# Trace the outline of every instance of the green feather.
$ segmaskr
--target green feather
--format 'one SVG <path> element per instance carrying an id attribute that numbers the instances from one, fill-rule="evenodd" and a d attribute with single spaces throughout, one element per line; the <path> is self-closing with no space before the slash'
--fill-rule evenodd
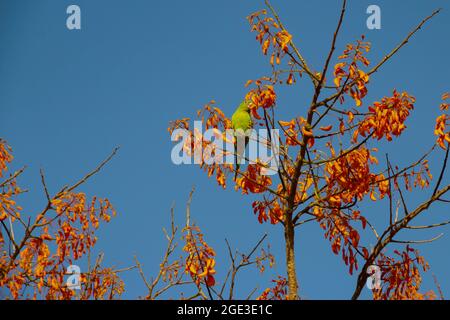
<path id="1" fill-rule="evenodd" d="M 235 131 L 235 135 L 238 134 L 237 130 L 242 130 L 244 134 L 248 130 L 253 128 L 253 122 L 250 113 L 249 102 L 244 100 L 237 108 L 233 115 L 231 119 L 232 127 Z M 237 176 L 237 172 L 239 171 L 240 163 L 242 154 L 244 150 L 242 150 L 238 155 L 237 145 L 235 142 L 235 158 L 236 164 L 235 181 Z M 248 143 L 248 136 L 245 139 L 245 147 Z"/>

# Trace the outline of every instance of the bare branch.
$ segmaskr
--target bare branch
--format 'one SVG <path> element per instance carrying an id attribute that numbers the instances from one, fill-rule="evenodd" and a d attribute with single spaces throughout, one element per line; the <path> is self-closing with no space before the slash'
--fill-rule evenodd
<path id="1" fill-rule="evenodd" d="M 300 67 L 303 68 L 306 73 L 310 76 L 313 81 L 313 82 L 317 81 L 316 77 L 312 71 L 309 68 L 305 60 L 301 54 L 299 50 L 295 45 L 291 39 L 290 44 L 300 61 Z M 265 3 L 267 7 L 268 7 L 272 14 L 275 18 L 278 24 L 282 30 L 287 31 L 284 26 L 279 16 L 273 7 L 269 2 L 268 0 L 265 0 Z"/>
<path id="2" fill-rule="evenodd" d="M 450 224 L 450 220 L 448 221 L 447 221 L 440 223 L 433 224 L 420 226 L 407 226 L 404 228 L 413 229 L 426 229 L 438 227 Z"/>
<path id="3" fill-rule="evenodd" d="M 377 242 L 372 252 L 362 268 L 358 277 L 356 287 L 352 297 L 352 299 L 357 299 L 361 293 L 361 291 L 364 286 L 368 276 L 367 271 L 368 267 L 373 264 L 373 263 L 382 251 L 388 244 L 392 242 L 394 236 L 400 231 L 406 228 L 407 225 L 416 217 L 421 213 L 427 210 L 433 202 L 435 202 L 438 198 L 447 193 L 450 189 L 450 184 L 439 190 L 426 201 L 421 204 L 414 210 L 408 214 L 394 225 L 387 228 L 383 233 L 380 238 Z"/>
<path id="4" fill-rule="evenodd" d="M 435 187 L 433 193 L 433 195 L 436 194 L 436 193 L 439 188 L 443 178 L 443 176 L 445 172 L 448 160 L 450 148 L 450 142 L 449 144 L 448 142 L 446 151 L 445 156 L 441 170 Z"/>
<path id="5" fill-rule="evenodd" d="M 433 274 L 433 279 L 436 286 L 438 290 L 439 294 L 441 300 L 445 300 L 441 287 L 439 283 L 435 274 Z"/>
<path id="6" fill-rule="evenodd" d="M 414 244 L 419 244 L 430 243 L 440 238 L 445 234 L 442 233 L 430 239 L 422 240 L 398 240 L 392 239 L 391 241 L 394 243 Z"/>
<path id="7" fill-rule="evenodd" d="M 441 9 L 436 9 L 432 14 L 428 16 L 424 19 L 408 34 L 404 40 L 389 53 L 373 68 L 367 73 L 370 75 L 374 73 L 386 62 L 394 55 L 405 45 L 409 42 L 410 39 L 427 21 L 431 19 L 441 11 Z"/>
<path id="8" fill-rule="evenodd" d="M 431 15 L 422 20 L 422 22 L 406 36 L 402 42 L 382 59 L 377 65 L 368 72 L 368 76 L 374 73 L 386 62 L 394 55 L 405 45 L 407 44 L 410 39 L 426 22 L 432 18 L 441 11 L 441 9 L 437 9 L 439 10 L 434 11 Z M 317 102 L 317 106 L 325 105 L 327 103 L 332 100 L 341 95 L 341 91 L 331 95 L 318 103 Z M 354 85 L 353 81 L 350 85 Z"/>
<path id="9" fill-rule="evenodd" d="M 51 198 L 49 194 L 47 186 L 45 180 L 43 169 L 41 167 L 40 172 L 41 182 L 43 186 L 46 197 L 48 202 L 51 202 Z"/>
<path id="10" fill-rule="evenodd" d="M 100 171 L 116 154 L 120 147 L 116 147 L 113 151 L 99 166 L 89 173 L 76 183 L 70 187 L 66 190 L 61 190 L 64 191 L 70 192 L 72 191 L 82 184 L 84 183 L 91 177 Z"/>
<path id="11" fill-rule="evenodd" d="M 5 186 L 10 182 L 17 178 L 17 177 L 23 173 L 26 168 L 26 166 L 24 166 L 24 167 L 14 173 L 11 177 L 4 181 L 0 184 L 0 188 L 4 187 Z"/>

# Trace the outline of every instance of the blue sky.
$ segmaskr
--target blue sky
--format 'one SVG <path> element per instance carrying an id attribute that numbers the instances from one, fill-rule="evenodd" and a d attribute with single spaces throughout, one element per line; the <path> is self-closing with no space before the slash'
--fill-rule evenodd
<path id="1" fill-rule="evenodd" d="M 120 153 L 100 174 L 83 186 L 82 191 L 111 199 L 119 216 L 99 231 L 98 249 L 104 251 L 106 264 L 125 267 L 133 264 L 133 255 L 138 255 L 149 277 L 156 272 L 166 243 L 161 228 L 168 224 L 171 204 L 175 203 L 176 218 L 182 224 L 185 205 L 190 189 L 196 187 L 192 208 L 193 217 L 205 232 L 208 241 L 218 252 L 218 278 L 223 277 L 228 263 L 224 239 L 228 238 L 235 247 L 246 250 L 266 232 L 278 262 L 275 268 L 262 275 L 252 270 L 240 275 L 238 292 L 242 298 L 257 284 L 263 289 L 276 274 L 284 274 L 282 232 L 280 226 L 259 225 L 250 207 L 253 197 L 243 197 L 231 188 L 223 191 L 194 166 L 175 166 L 170 161 L 171 142 L 167 131 L 168 121 L 183 117 L 195 117 L 195 111 L 214 98 L 229 117 L 245 93 L 244 83 L 269 73 L 267 57 L 263 57 L 245 18 L 249 14 L 264 7 L 263 1 L 196 1 L 42 0 L 0 0 L 0 134 L 14 149 L 14 169 L 28 165 L 19 183 L 32 191 L 21 197 L 25 213 L 35 214 L 44 205 L 45 197 L 40 186 L 39 169 L 44 168 L 51 191 L 56 192 L 61 186 L 75 181 L 105 158 L 115 146 L 121 145 Z M 344 44 L 365 35 L 372 44 L 369 60 L 378 61 L 400 41 L 423 18 L 440 6 L 445 9 L 372 78 L 366 103 L 390 94 L 393 89 L 406 90 L 417 98 L 416 109 L 407 121 L 408 129 L 401 138 L 388 145 L 382 144 L 379 151 L 390 153 L 392 161 L 401 165 L 419 157 L 435 141 L 432 132 L 441 94 L 449 90 L 448 33 L 450 29 L 450 7 L 446 1 L 349 1 L 348 12 L 336 50 L 342 51 Z M 297 236 L 297 261 L 301 295 L 309 299 L 350 298 L 356 279 L 349 275 L 339 256 L 334 256 L 319 226 L 310 224 L 299 230 Z M 310 65 L 320 70 L 338 17 L 340 3 L 336 1 L 278 1 L 273 3 Z M 445 294 L 450 295 L 450 278 L 449 237 L 445 236 L 434 243 L 418 247 L 431 265 L 431 271 L 425 277 L 424 288 L 435 289 L 431 275 L 435 273 Z M 296 86 L 279 89 L 279 116 L 288 118 L 296 114 L 304 115 L 312 93 L 306 81 L 300 81 Z M 123 275 L 126 285 L 125 299 L 146 295 L 144 285 L 135 271 Z M 70 31 L 66 28 L 66 7 L 71 4 L 80 5 L 82 13 L 82 30 Z M 382 12 L 382 29 L 371 31 L 366 28 L 366 7 L 371 4 L 380 5 Z M 367 217 L 381 224 L 385 222 L 387 211 L 385 205 L 364 208 Z M 448 219 L 448 209 L 437 205 L 425 214 L 427 221 L 440 222 Z M 407 196 L 412 207 L 426 196 L 413 192 Z M 435 235 L 436 231 L 412 235 L 419 238 Z M 431 158 L 431 164 L 439 164 L 441 153 Z M 362 297 L 370 297 L 366 289 Z"/>

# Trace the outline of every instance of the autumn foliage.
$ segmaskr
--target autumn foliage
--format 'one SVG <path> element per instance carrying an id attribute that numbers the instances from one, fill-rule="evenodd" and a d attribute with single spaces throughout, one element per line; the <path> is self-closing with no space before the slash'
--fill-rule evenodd
<path id="1" fill-rule="evenodd" d="M 42 185 L 47 201 L 46 206 L 37 214 L 26 217 L 21 213 L 22 209 L 16 202 L 16 198 L 24 191 L 17 186 L 17 179 L 25 169 L 17 170 L 1 183 L 2 192 L 0 196 L 1 209 L 0 220 L 0 286 L 3 290 L 4 297 L 10 299 L 85 299 L 118 299 L 125 290 L 125 285 L 120 276 L 121 273 L 137 269 L 149 292 L 141 298 L 152 299 L 166 297 L 166 292 L 175 287 L 186 288 L 177 293 L 179 299 L 211 298 L 216 285 L 215 252 L 207 243 L 200 227 L 191 222 L 189 207 L 187 207 L 186 224 L 179 235 L 172 210 L 171 228 L 169 233 L 164 230 L 168 241 L 168 245 L 161 263 L 159 273 L 149 282 L 139 261 L 135 256 L 135 265 L 123 268 L 107 267 L 102 266 L 103 257 L 101 253 L 94 257 L 94 250 L 97 240 L 96 231 L 104 224 L 108 222 L 117 214 L 109 200 L 96 197 L 88 198 L 86 194 L 76 190 L 110 161 L 117 149 L 95 169 L 73 185 L 64 187 L 52 197 L 49 193 L 43 172 L 41 172 Z M 253 265 L 262 271 L 266 264 L 273 265 L 273 258 L 269 250 L 261 248 L 264 237 L 253 249 L 250 254 L 241 254 L 241 263 L 230 268 L 230 275 L 221 284 L 223 293 L 226 288 L 231 299 L 234 293 L 234 282 L 238 269 Z M 0 140 L 0 175 L 4 177 L 13 158 L 11 149 L 4 140 Z M 73 274 L 71 265 L 87 265 L 88 270 L 79 272 L 79 288 L 72 287 L 68 280 Z M 178 241 L 182 241 L 183 246 L 178 246 Z M 187 297 L 184 292 L 192 294 Z"/>
<path id="2" fill-rule="evenodd" d="M 2 226 L 0 233 L 0 287 L 9 289 L 10 298 L 57 299 L 112 299 L 121 295 L 124 285 L 113 268 L 105 268 L 100 265 L 100 260 L 94 265 L 89 265 L 89 271 L 80 275 L 80 283 L 83 289 L 78 292 L 68 287 L 66 283 L 68 267 L 84 257 L 90 254 L 97 241 L 95 234 L 101 223 L 109 222 L 115 214 L 113 207 L 107 199 L 96 198 L 88 199 L 85 193 L 74 191 L 83 180 L 73 186 L 64 188 L 54 196 L 49 195 L 43 175 L 42 180 L 47 201 L 46 206 L 34 216 L 25 217 L 21 212 L 22 208 L 16 204 L 16 199 L 23 191 L 17 185 L 17 177 L 23 172 L 23 168 L 13 174 L 1 183 L 2 191 L 0 200 L 1 204 L 0 222 Z M 10 148 L 3 139 L 0 143 L 0 176 L 4 176 L 8 170 L 8 165 L 13 159 Z"/>
<path id="3" fill-rule="evenodd" d="M 306 223 L 319 223 L 333 253 L 341 256 L 351 275 L 357 272 L 357 281 L 352 299 L 358 298 L 370 275 L 367 271 L 371 265 L 380 265 L 382 287 L 373 290 L 373 299 L 426 299 L 436 297 L 432 292 L 420 293 L 421 273 L 428 269 L 427 263 L 412 246 L 416 241 L 397 240 L 397 234 L 406 229 L 431 228 L 435 226 L 410 226 L 411 221 L 437 201 L 444 201 L 442 197 L 450 188 L 442 185 L 448 157 L 449 136 L 448 93 L 442 95 L 443 103 L 435 109 L 443 112 L 437 117 L 434 132 L 437 142 L 428 150 L 424 149 L 422 157 L 401 168 L 387 155 L 380 156 L 379 148 L 386 143 L 391 143 L 408 129 L 408 119 L 414 111 L 416 101 L 412 93 L 392 90 L 373 102 L 366 101 L 373 75 L 401 49 L 439 10 L 427 17 L 395 48 L 374 65 L 367 57 L 372 45 L 363 37 L 345 46 L 345 50 L 335 58 L 337 38 L 344 20 L 346 4 L 344 0 L 330 48 L 322 69 L 316 70 L 309 65 L 294 41 L 295 37 L 286 29 L 274 8 L 266 1 L 267 9 L 255 12 L 248 17 L 251 32 L 255 34 L 263 55 L 268 56 L 271 74 L 244 83 L 248 91 L 244 99 L 249 102 L 255 128 L 278 129 L 282 132 L 279 140 L 278 173 L 268 177 L 262 173 L 270 164 L 260 160 L 240 168 L 237 179 L 233 179 L 234 188 L 244 195 L 260 195 L 251 207 L 259 223 L 269 222 L 284 228 L 286 251 L 286 278 L 274 279 L 274 287 L 264 290 L 259 299 L 299 299 L 294 240 L 296 230 Z M 302 110 L 293 119 L 278 119 L 275 111 L 280 108 L 291 108 L 291 106 L 278 104 L 277 88 L 284 85 L 292 86 L 310 80 L 313 86 L 310 105 Z M 217 131 L 217 135 L 230 127 L 230 121 L 214 101 L 214 108 L 209 104 L 198 112 L 206 126 Z M 197 163 L 212 177 L 214 172 L 218 184 L 225 188 L 237 169 L 229 164 L 212 163 L 203 158 Z M 170 134 L 180 127 L 190 131 L 191 138 L 182 150 L 188 154 L 210 142 L 199 134 L 195 134 L 189 126 L 190 117 L 172 122 L 169 127 Z M 360 208 L 364 202 L 382 202 L 386 204 L 386 226 L 380 231 L 375 228 L 371 218 Z M 420 190 L 429 188 L 435 180 L 429 199 L 412 210 L 406 203 L 404 193 L 416 188 Z M 437 180 L 431 173 L 429 157 L 444 148 L 443 163 L 435 166 L 439 173 Z M 423 134 L 433 136 L 433 129 L 422 128 Z M 368 246 L 370 237 L 375 237 L 375 246 Z M 270 136 L 266 143 L 269 147 L 274 142 Z M 225 152 L 216 146 L 216 153 Z"/>
<path id="4" fill-rule="evenodd" d="M 428 22 L 440 11 L 435 11 L 410 32 L 400 44 L 375 64 L 367 58 L 372 46 L 364 36 L 346 45 L 344 51 L 337 54 L 336 47 L 347 5 L 345 0 L 323 66 L 317 69 L 308 64 L 295 42 L 296 37 L 287 30 L 274 8 L 266 1 L 267 8 L 248 15 L 249 28 L 256 38 L 271 70 L 268 75 L 245 81 L 246 96 L 256 128 L 279 129 L 280 154 L 276 155 L 279 171 L 272 177 L 264 174 L 270 164 L 260 159 L 237 170 L 234 164 L 213 161 L 217 155 L 227 155 L 227 151 L 217 147 L 192 126 L 188 117 L 172 121 L 168 128 L 173 140 L 183 139 L 182 151 L 189 156 L 196 158 L 196 162 L 207 177 L 214 178 L 221 189 L 231 186 L 244 196 L 255 198 L 248 210 L 260 224 L 269 223 L 283 229 L 286 252 L 284 273 L 256 295 L 259 300 L 301 299 L 301 286 L 298 282 L 295 253 L 298 247 L 309 244 L 295 243 L 295 234 L 304 224 L 317 223 L 331 250 L 357 279 L 352 297 L 357 300 L 371 275 L 367 272 L 371 266 L 379 266 L 381 285 L 371 291 L 374 299 L 434 299 L 436 294 L 421 290 L 422 274 L 430 268 L 414 245 L 435 240 L 399 240 L 406 230 L 432 229 L 448 223 L 420 226 L 411 223 L 436 202 L 449 202 L 444 197 L 450 189 L 445 180 L 450 141 L 449 93 L 442 94 L 442 103 L 434 109 L 440 113 L 433 128 L 421 128 L 423 135 L 428 135 L 436 142 L 423 150 L 423 155 L 402 167 L 395 164 L 396 158 L 379 151 L 388 143 L 393 143 L 407 130 L 416 102 L 413 93 L 393 89 L 373 101 L 367 101 L 370 86 L 376 83 L 375 75 Z M 108 199 L 89 197 L 78 189 L 108 162 L 117 150 L 93 171 L 74 184 L 63 188 L 54 195 L 49 193 L 42 173 L 42 186 L 47 202 L 41 211 L 25 217 L 16 199 L 23 191 L 16 182 L 23 169 L 9 174 L 8 167 L 13 159 L 11 148 L 1 139 L 0 144 L 0 236 L 0 288 L 8 289 L 8 298 L 81 299 L 112 299 L 120 297 L 124 290 L 124 284 L 120 278 L 121 272 L 137 269 L 148 291 L 143 297 L 147 299 L 165 298 L 173 287 L 186 288 L 178 299 L 234 299 L 236 275 L 242 269 L 253 264 L 261 272 L 275 263 L 269 248 L 261 249 L 266 235 L 245 254 L 233 249 L 226 241 L 230 262 L 227 274 L 218 275 L 216 250 L 211 247 L 198 224 L 191 222 L 190 199 L 186 209 L 186 219 L 180 233 L 173 214 L 169 231 L 164 230 L 168 243 L 157 274 L 149 281 L 137 257 L 133 266 L 123 269 L 102 266 L 102 255 L 91 261 L 91 253 L 97 242 L 96 231 L 117 214 Z M 278 103 L 278 87 L 300 85 L 306 82 L 312 83 L 312 91 L 300 90 L 301 95 L 311 95 L 311 103 L 303 108 L 295 107 L 299 114 L 289 120 L 276 117 L 276 109 L 293 107 Z M 226 136 L 225 131 L 231 128 L 231 120 L 215 101 L 210 101 L 196 113 L 196 119 L 202 120 L 204 130 L 213 129 L 215 135 L 227 142 L 234 139 Z M 81 290 L 72 290 L 66 283 L 68 266 L 87 258 L 89 269 L 81 274 Z M 384 226 L 375 226 L 364 204 L 384 203 Z M 406 203 L 405 194 L 415 189 L 425 194 L 426 200 L 415 207 Z M 434 176 L 430 167 L 431 153 L 444 160 L 433 164 Z M 175 134 L 176 129 L 184 129 L 188 136 Z M 275 143 L 270 135 L 265 142 L 269 147 Z"/>

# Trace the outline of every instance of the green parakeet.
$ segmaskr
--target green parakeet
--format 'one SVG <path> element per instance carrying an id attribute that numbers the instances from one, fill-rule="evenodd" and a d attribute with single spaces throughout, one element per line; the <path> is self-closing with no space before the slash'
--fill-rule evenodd
<path id="1" fill-rule="evenodd" d="M 238 144 L 238 139 L 243 137 L 246 131 L 253 128 L 253 123 L 252 118 L 250 113 L 249 102 L 244 100 L 238 107 L 232 116 L 231 121 L 232 127 L 235 131 L 236 141 L 234 145 L 235 155 L 236 169 L 234 179 L 236 180 L 238 170 L 239 170 L 241 159 L 249 140 L 249 137 L 245 137 L 245 145 Z"/>

